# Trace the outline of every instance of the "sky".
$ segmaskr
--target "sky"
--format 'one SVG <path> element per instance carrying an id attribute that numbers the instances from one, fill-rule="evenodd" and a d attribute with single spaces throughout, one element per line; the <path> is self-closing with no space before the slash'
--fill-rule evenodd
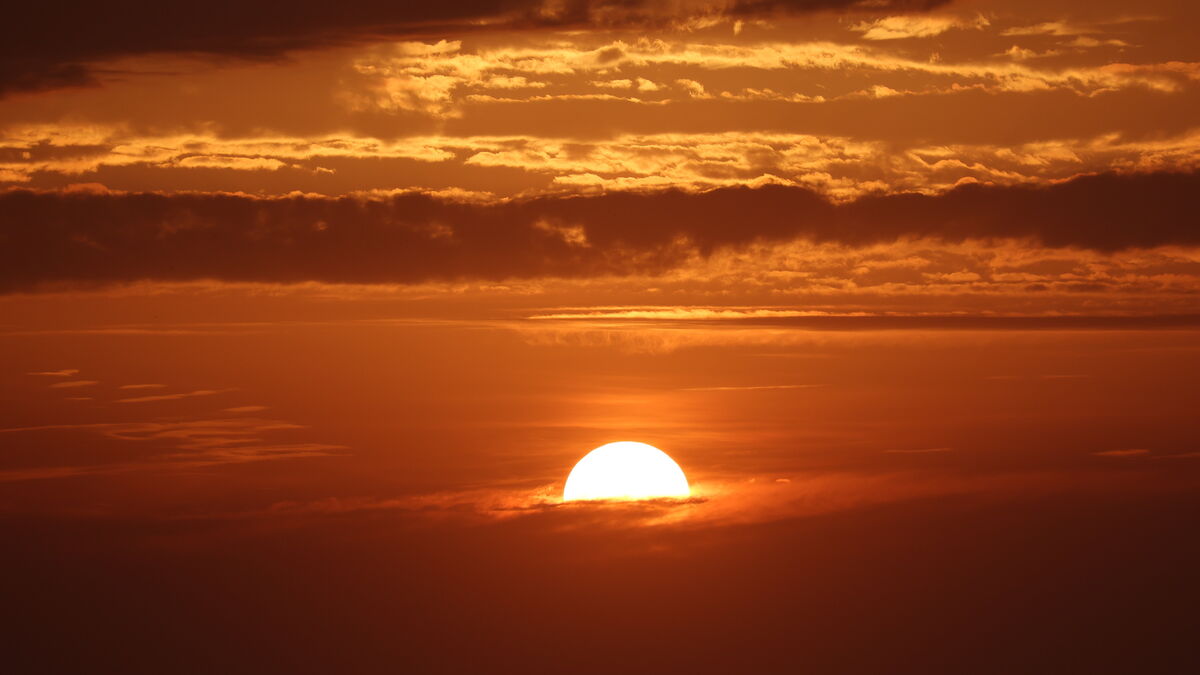
<path id="1" fill-rule="evenodd" d="M 7 544 L 0 576 L 15 645 L 4 658 L 20 673 L 675 673 L 1177 673 L 1193 671 L 1200 472 L 1196 382 L 1200 372 L 1200 49 L 1194 39 L 1200 6 L 1178 0 L 489 0 L 437 3 L 116 2 L 6 7 L 10 37 L 0 43 L 0 526 Z M 591 448 L 624 439 L 664 449 L 687 474 L 691 499 L 610 503 L 562 502 L 566 474 Z"/>

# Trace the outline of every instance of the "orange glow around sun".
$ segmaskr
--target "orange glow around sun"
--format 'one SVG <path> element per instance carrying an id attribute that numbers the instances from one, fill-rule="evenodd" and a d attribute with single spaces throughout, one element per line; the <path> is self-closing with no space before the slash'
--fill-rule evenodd
<path id="1" fill-rule="evenodd" d="M 653 446 L 638 442 L 623 441 L 605 444 L 591 451 L 574 466 L 567 479 L 563 496 L 563 501 L 610 499 L 624 499 L 631 500 L 666 497 L 683 498 L 690 496 L 689 484 L 681 468 L 669 455 Z"/>

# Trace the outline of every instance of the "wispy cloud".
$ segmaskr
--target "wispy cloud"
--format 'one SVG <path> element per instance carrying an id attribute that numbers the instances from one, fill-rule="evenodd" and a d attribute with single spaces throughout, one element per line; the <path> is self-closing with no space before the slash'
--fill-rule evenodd
<path id="1" fill-rule="evenodd" d="M 1147 455 L 1150 451 L 1148 449 L 1140 448 L 1136 448 L 1134 449 L 1121 449 L 1096 452 L 1094 454 L 1098 456 L 1107 457 L 1130 457 Z"/>
<path id="2" fill-rule="evenodd" d="M 949 16 L 898 15 L 862 22 L 851 27 L 853 31 L 862 33 L 865 40 L 887 40 L 928 37 L 939 35 L 955 28 L 970 29 L 981 29 L 990 25 L 990 21 L 981 15 L 972 20 Z"/>
<path id="3" fill-rule="evenodd" d="M 210 390 L 198 390 L 180 393 L 156 395 L 119 399 L 116 402 L 123 403 L 148 402 L 176 400 L 195 397 L 209 396 L 234 391 L 236 389 L 228 388 L 230 389 Z"/>
<path id="4" fill-rule="evenodd" d="M 1065 37 L 1089 34 L 1099 32 L 1096 28 L 1077 25 L 1062 21 L 1053 21 L 1031 25 L 1010 27 L 1001 31 L 1000 36 L 1016 36 L 1039 35 Z"/>
<path id="5" fill-rule="evenodd" d="M 708 392 L 739 391 L 774 390 L 784 390 L 814 388 L 825 386 L 821 384 L 786 384 L 784 385 L 766 385 L 732 386 L 692 387 L 679 389 L 681 391 Z"/>
<path id="6" fill-rule="evenodd" d="M 1042 374 L 1038 375 L 997 375 L 985 376 L 984 379 L 991 380 L 1016 380 L 1029 379 L 1052 380 L 1061 380 L 1084 379 L 1090 376 L 1079 374 Z"/>
<path id="7" fill-rule="evenodd" d="M 39 376 L 62 377 L 68 377 L 79 374 L 80 370 L 78 369 L 65 369 L 61 370 L 53 371 L 31 372 L 27 375 Z"/>
<path id="8" fill-rule="evenodd" d="M 75 388 L 97 385 L 99 382 L 95 380 L 75 380 L 73 381 L 68 381 L 60 382 L 49 385 L 49 388 L 57 389 L 64 388 Z"/>
<path id="9" fill-rule="evenodd" d="M 160 384 L 151 384 L 128 384 L 119 386 L 118 389 L 125 390 L 155 389 L 164 388 L 168 385 Z"/>
<path id="10" fill-rule="evenodd" d="M 809 187 L 842 202 L 885 190 L 949 191 L 965 176 L 996 184 L 1018 184 L 1060 179 L 1112 167 L 1194 167 L 1200 136 L 1190 131 L 1148 139 L 1105 133 L 1088 137 L 1039 137 L 1017 144 L 919 142 L 916 138 L 899 144 L 853 134 L 813 134 L 761 129 L 756 131 L 624 133 L 604 138 L 580 139 L 558 133 L 528 137 L 480 135 L 467 138 L 439 135 L 408 137 L 392 141 L 372 137 L 244 139 L 235 147 L 229 139 L 207 152 L 254 157 L 274 156 L 285 162 L 318 170 L 322 162 L 348 163 L 386 161 L 441 162 L 446 166 L 503 168 L 551 180 L 550 193 L 567 188 L 626 190 L 673 187 L 696 190 L 771 182 Z M 187 157 L 218 141 L 204 136 L 138 136 L 115 126 L 100 135 L 67 127 L 34 126 L 23 128 L 0 128 L 0 144 L 34 151 L 49 144 L 63 153 L 33 161 L 0 163 L 13 182 L 29 182 L 52 173 L 69 178 L 117 167 L 158 172 L 178 164 L 172 157 Z M 1182 81 L 1200 79 L 1200 66 L 1178 63 L 1155 66 L 1112 66 L 1128 76 L 1161 77 Z M 844 95 L 847 100 L 918 95 L 924 90 L 895 89 L 880 82 Z M 721 101 L 788 100 L 798 95 L 754 90 L 756 94 L 721 92 Z M 995 58 L 1022 61 L 1059 54 L 1058 50 L 1036 51 L 1015 45 Z M 683 79 L 689 101 L 712 96 L 701 82 Z M 495 201 L 496 194 L 451 191 L 459 200 Z M 499 194 L 508 191 L 497 185 L 491 189 Z"/>
<path id="11" fill-rule="evenodd" d="M 256 405 L 249 405 L 245 406 L 242 406 L 226 408 L 224 410 L 225 412 L 238 413 L 242 413 L 257 412 L 265 410 L 269 407 L 268 406 Z"/>
<path id="12" fill-rule="evenodd" d="M 716 320 L 766 318 L 789 318 L 834 316 L 831 312 L 788 309 L 722 307 L 640 307 L 622 308 L 612 307 L 589 310 L 583 309 L 532 315 L 528 319 L 541 320 L 589 319 L 649 319 L 672 320 Z M 840 313 L 835 316 L 866 316 L 865 313 Z"/>
<path id="13" fill-rule="evenodd" d="M 0 434 L 34 433 L 52 431 L 78 431 L 95 433 L 114 440 L 154 444 L 155 452 L 141 460 L 60 467 L 45 467 L 0 471 L 0 482 L 141 471 L 168 470 L 281 459 L 327 456 L 345 450 L 346 446 L 313 442 L 273 442 L 266 437 L 273 432 L 299 430 L 307 427 L 285 421 L 254 418 L 48 425 L 0 429 Z"/>
<path id="14" fill-rule="evenodd" d="M 490 518 L 538 517 L 550 514 L 572 519 L 562 525 L 594 527 L 610 522 L 626 529 L 632 524 L 655 525 L 670 523 L 754 523 L 833 512 L 879 504 L 944 495 L 1006 494 L 1010 495 L 1053 494 L 1068 490 L 1113 485 L 1114 477 L 1102 474 L 1084 474 L 1069 482 L 1054 473 L 1031 473 L 990 476 L 929 477 L 908 473 L 864 475 L 817 472 L 792 474 L 788 477 L 761 476 L 739 479 L 695 481 L 690 499 L 562 503 L 560 483 L 480 489 L 476 488 L 391 498 L 369 497 L 333 497 L 312 501 L 277 502 L 267 509 L 233 515 L 244 517 L 296 516 L 382 510 L 411 511 L 427 518 Z"/>

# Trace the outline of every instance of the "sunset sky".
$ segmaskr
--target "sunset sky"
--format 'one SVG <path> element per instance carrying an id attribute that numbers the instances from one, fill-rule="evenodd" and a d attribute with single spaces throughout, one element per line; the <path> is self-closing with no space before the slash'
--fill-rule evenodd
<path id="1" fill-rule="evenodd" d="M 1196 672 L 1200 548 L 1200 3 L 1171 0 L 528 0 L 113 2 L 28 3 L 5 9 L 0 54 L 0 519 L 9 662 L 15 673 L 675 673 L 948 674 Z M 633 440 L 663 449 L 687 474 L 691 498 L 610 503 L 563 502 L 566 475 L 591 448 Z"/>

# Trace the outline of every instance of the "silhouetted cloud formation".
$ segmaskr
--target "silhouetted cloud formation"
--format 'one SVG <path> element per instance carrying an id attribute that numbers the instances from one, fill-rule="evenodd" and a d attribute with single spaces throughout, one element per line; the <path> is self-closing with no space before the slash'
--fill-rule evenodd
<path id="1" fill-rule="evenodd" d="M 146 53 L 201 54 L 257 59 L 278 57 L 287 51 L 393 38 L 492 29 L 637 25 L 657 25 L 695 17 L 764 15 L 861 9 L 876 12 L 921 11 L 946 4 L 952 0 L 691 0 L 678 3 L 665 0 L 469 0 L 425 3 L 366 0 L 336 3 L 305 0 L 283 4 L 261 0 L 163 3 L 151 0 L 114 0 L 110 2 L 25 3 L 5 10 L 6 39 L 0 45 L 0 94 L 94 83 L 92 63 Z"/>
<path id="2" fill-rule="evenodd" d="M 124 281 L 218 279 L 228 281 L 402 283 L 436 279 L 603 275 L 657 272 L 725 247 L 797 238 L 863 245 L 919 236 L 947 242 L 1028 238 L 1050 247 L 1078 247 L 1104 251 L 1175 244 L 1200 245 L 1200 173 L 1089 175 L 1051 186 L 990 186 L 967 184 L 940 195 L 895 194 L 874 196 L 838 205 L 807 189 L 793 187 L 729 188 L 700 193 L 676 191 L 540 197 L 511 202 L 463 203 L 414 192 L 381 198 L 295 196 L 267 198 L 220 193 L 182 194 L 12 191 L 0 194 L 0 290 L 13 291 L 56 282 L 89 284 Z"/>

